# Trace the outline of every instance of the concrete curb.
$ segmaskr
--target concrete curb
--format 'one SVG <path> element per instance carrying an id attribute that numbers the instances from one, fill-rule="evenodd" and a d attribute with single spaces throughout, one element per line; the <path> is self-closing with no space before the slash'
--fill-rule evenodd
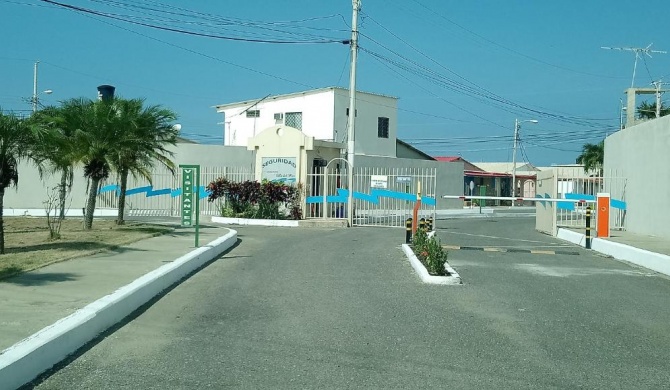
<path id="1" fill-rule="evenodd" d="M 402 248 L 410 263 L 423 282 L 428 284 L 451 285 L 461 285 L 462 283 L 461 279 L 458 273 L 446 263 L 445 268 L 450 275 L 451 276 L 438 276 L 430 275 L 421 261 L 417 258 L 408 244 L 402 244 Z"/>
<path id="2" fill-rule="evenodd" d="M 231 218 L 211 216 L 211 223 L 216 223 L 230 225 L 238 225 L 261 226 L 286 227 L 299 227 L 299 221 L 295 220 L 281 220 L 259 219 Z"/>
<path id="3" fill-rule="evenodd" d="M 621 260 L 638 265 L 663 274 L 670 276 L 670 256 L 653 252 L 608 240 L 596 238 L 592 240 L 592 250 L 611 256 L 616 259 Z M 565 229 L 559 228 L 557 238 L 585 247 L 585 235 Z"/>
<path id="4" fill-rule="evenodd" d="M 237 232 L 231 229 L 229 233 L 185 255 L 146 274 L 106 296 L 97 300 L 72 314 L 43 329 L 5 350 L 0 356 L 0 381 L 3 389 L 15 389 L 29 382 L 123 319 L 166 289 L 182 279 L 231 247 L 237 242 Z"/>

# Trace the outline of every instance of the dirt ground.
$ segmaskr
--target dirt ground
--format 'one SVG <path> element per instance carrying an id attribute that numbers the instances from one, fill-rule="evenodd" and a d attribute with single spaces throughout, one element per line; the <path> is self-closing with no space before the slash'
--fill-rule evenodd
<path id="1" fill-rule="evenodd" d="M 60 232 L 61 238 L 57 240 L 50 239 L 49 229 L 45 218 L 21 217 L 4 217 L 5 241 L 5 254 L 0 256 L 0 279 L 45 266 L 49 264 L 111 249 L 147 238 L 173 231 L 171 227 L 135 222 L 128 222 L 121 226 L 116 226 L 114 220 L 94 220 L 93 229 L 89 231 L 84 230 L 82 218 L 71 218 L 64 220 Z"/>

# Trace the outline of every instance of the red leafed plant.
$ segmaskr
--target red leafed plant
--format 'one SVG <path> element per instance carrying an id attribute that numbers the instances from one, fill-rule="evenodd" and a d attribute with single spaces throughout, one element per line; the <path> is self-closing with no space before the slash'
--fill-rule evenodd
<path id="1" fill-rule="evenodd" d="M 207 187 L 209 195 L 207 200 L 211 202 L 222 198 L 221 209 L 222 216 L 229 216 L 264 219 L 302 219 L 301 199 L 302 188 L 300 184 L 293 186 L 281 183 L 266 181 L 260 182 L 254 181 L 234 182 L 222 177 L 210 183 Z M 285 210 L 281 210 L 279 206 L 284 206 Z"/>

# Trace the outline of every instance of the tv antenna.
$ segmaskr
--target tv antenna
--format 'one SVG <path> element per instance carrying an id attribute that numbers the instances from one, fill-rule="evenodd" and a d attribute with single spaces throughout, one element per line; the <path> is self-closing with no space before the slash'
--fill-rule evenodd
<path id="1" fill-rule="evenodd" d="M 651 53 L 655 53 L 666 54 L 668 51 L 654 50 L 650 49 L 653 43 L 651 43 L 646 47 L 642 48 L 636 47 L 607 47 L 603 46 L 602 49 L 613 50 L 626 51 L 635 52 L 635 59 L 632 80 L 631 84 L 631 88 L 635 87 L 634 86 L 636 71 L 638 60 L 644 55 L 648 55 L 651 59 L 652 57 Z"/>

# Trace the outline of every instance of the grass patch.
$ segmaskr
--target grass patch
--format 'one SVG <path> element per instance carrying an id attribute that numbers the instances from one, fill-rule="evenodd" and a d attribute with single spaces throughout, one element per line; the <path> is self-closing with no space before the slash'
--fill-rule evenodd
<path id="1" fill-rule="evenodd" d="M 50 240 L 46 218 L 20 217 L 5 217 L 5 254 L 0 256 L 0 280 L 15 275 L 42 267 L 50 264 L 117 248 L 143 239 L 163 234 L 173 231 L 172 227 L 127 221 L 125 225 L 117 226 L 113 220 L 95 220 L 92 231 L 83 230 L 82 218 L 71 218 L 63 221 L 60 240 Z"/>

